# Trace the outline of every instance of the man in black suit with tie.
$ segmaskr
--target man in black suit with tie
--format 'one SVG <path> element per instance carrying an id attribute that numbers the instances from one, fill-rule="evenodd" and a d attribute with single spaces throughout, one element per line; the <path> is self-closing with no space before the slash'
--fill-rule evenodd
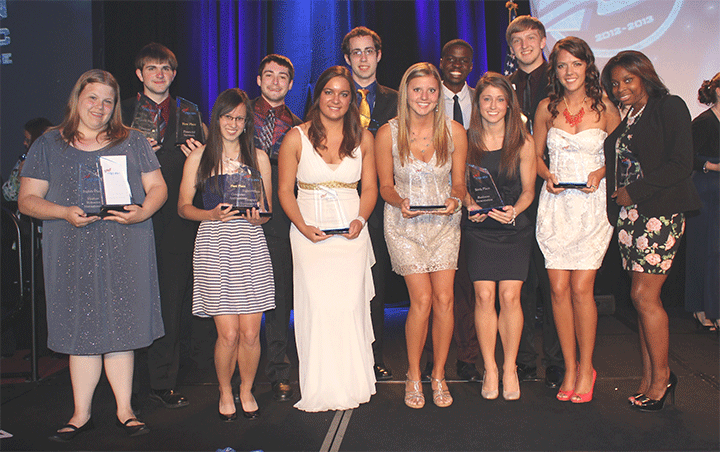
<path id="1" fill-rule="evenodd" d="M 542 296 L 541 301 L 544 307 L 543 318 L 543 364 L 545 368 L 545 385 L 551 388 L 557 387 L 562 381 L 564 374 L 564 362 L 554 322 L 550 292 L 550 285 L 542 254 L 536 242 L 534 243 L 528 277 L 523 287 L 521 297 L 524 318 L 524 322 L 517 362 L 519 379 L 528 381 L 537 378 L 537 353 L 534 346 L 534 332 L 538 298 L 538 287 Z M 525 15 L 516 17 L 509 25 L 506 32 L 506 40 L 517 61 L 518 69 L 509 78 L 514 87 L 531 133 L 533 129 L 532 124 L 538 104 L 547 95 L 548 75 L 548 64 L 545 60 L 542 53 L 546 43 L 545 29 L 541 21 L 533 17 Z M 526 211 L 533 222 L 537 215 L 539 193 L 542 188 L 543 179 L 538 177 L 536 181 L 536 195 L 534 201 Z"/>
<path id="2" fill-rule="evenodd" d="M 160 162 L 162 174 L 168 188 L 168 200 L 152 217 L 155 236 L 158 276 L 165 336 L 154 341 L 147 349 L 146 357 L 150 380 L 150 398 L 160 402 L 165 408 L 181 408 L 189 404 L 186 398 L 175 391 L 180 360 L 181 325 L 191 322 L 192 287 L 193 283 L 192 268 L 192 255 L 198 223 L 180 218 L 177 212 L 179 188 L 186 156 L 176 141 L 176 100 L 169 95 L 169 89 L 176 75 L 177 61 L 174 53 L 160 43 L 150 43 L 139 52 L 135 60 L 136 74 L 143 85 L 143 95 L 150 100 L 158 115 L 158 130 L 159 140 L 148 139 Z M 134 97 L 124 100 L 121 105 L 123 122 L 128 126 L 132 125 L 137 104 L 141 96 L 140 92 Z M 140 363 L 144 354 L 139 354 Z"/>
<path id="3" fill-rule="evenodd" d="M 362 125 L 375 135 L 379 127 L 397 115 L 397 105 L 398 95 L 397 91 L 379 84 L 376 79 L 377 65 L 382 56 L 382 43 L 378 34 L 368 28 L 360 26 L 355 28 L 345 35 L 342 44 L 342 49 L 346 62 L 351 68 L 356 90 Z M 371 315 L 375 339 L 373 346 L 375 376 L 378 381 L 389 380 L 393 377 L 390 370 L 384 363 L 383 352 L 384 307 L 387 281 L 391 271 L 390 261 L 383 233 L 383 216 L 384 202 L 379 196 L 375 208 L 368 221 L 368 228 L 375 255 L 376 262 L 372 269 L 375 291 L 375 296 L 371 301 Z"/>
<path id="4" fill-rule="evenodd" d="M 294 67 L 286 56 L 271 54 L 264 57 L 259 66 L 257 81 L 261 95 L 251 102 L 255 128 L 255 148 L 264 150 L 270 158 L 272 174 L 272 206 L 273 216 L 263 227 L 272 263 L 275 288 L 275 309 L 265 312 L 265 323 L 268 361 L 266 369 L 266 374 L 271 383 L 275 401 L 289 401 L 294 391 L 289 383 L 290 362 L 287 356 L 287 348 L 290 314 L 293 303 L 293 287 L 292 256 L 289 236 L 290 222 L 281 207 L 277 193 L 278 189 L 278 151 L 284 137 L 291 128 L 301 123 L 300 119 L 292 113 L 285 103 L 285 97 L 293 85 Z"/>

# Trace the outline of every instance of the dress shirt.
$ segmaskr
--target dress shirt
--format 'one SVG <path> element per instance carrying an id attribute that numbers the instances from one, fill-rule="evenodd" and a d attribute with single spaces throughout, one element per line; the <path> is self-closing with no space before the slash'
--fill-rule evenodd
<path id="1" fill-rule="evenodd" d="M 277 155 L 282 139 L 293 124 L 293 117 L 288 107 L 284 103 L 277 107 L 272 107 L 261 95 L 254 104 L 254 111 L 253 111 L 255 131 L 255 147 L 264 150 L 272 160 L 277 159 Z M 264 149 L 263 145 L 260 139 L 259 134 L 267 120 L 267 115 L 271 109 L 274 110 L 276 118 L 273 133 L 273 144 L 271 149 Z"/>
<path id="2" fill-rule="evenodd" d="M 518 101 L 522 108 L 523 101 L 523 97 L 527 84 L 528 77 L 531 76 L 531 91 L 532 95 L 531 104 L 531 111 L 522 111 L 530 120 L 534 120 L 535 111 L 540 100 L 546 96 L 538 96 L 538 93 L 544 88 L 540 84 L 542 78 L 543 72 L 547 71 L 548 62 L 543 61 L 543 63 L 529 74 L 520 69 L 517 70 L 517 74 L 514 85 Z"/>
<path id="3" fill-rule="evenodd" d="M 466 130 L 469 128 L 472 109 L 472 98 L 470 88 L 466 82 L 461 91 L 457 93 L 463 116 L 463 125 Z M 445 112 L 447 117 L 451 119 L 454 117 L 454 101 L 453 97 L 457 94 L 449 90 L 443 83 L 442 89 L 445 105 Z"/>

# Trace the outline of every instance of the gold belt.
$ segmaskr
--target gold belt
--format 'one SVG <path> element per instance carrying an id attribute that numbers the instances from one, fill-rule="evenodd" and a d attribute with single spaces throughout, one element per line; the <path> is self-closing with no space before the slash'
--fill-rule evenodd
<path id="1" fill-rule="evenodd" d="M 357 189 L 357 182 L 351 183 L 347 183 L 335 181 L 330 181 L 318 183 L 305 183 L 298 180 L 298 187 L 302 189 L 309 190 L 320 190 L 321 186 L 329 188 L 336 188 Z"/>

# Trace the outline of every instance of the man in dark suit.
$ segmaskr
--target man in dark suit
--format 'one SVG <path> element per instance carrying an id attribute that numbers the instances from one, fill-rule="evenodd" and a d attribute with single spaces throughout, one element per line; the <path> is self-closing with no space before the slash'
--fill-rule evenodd
<path id="1" fill-rule="evenodd" d="M 342 49 L 346 62 L 351 68 L 357 96 L 363 126 L 375 135 L 379 127 L 397 115 L 397 91 L 379 84 L 376 79 L 377 65 L 382 56 L 382 43 L 378 34 L 363 26 L 355 28 L 345 35 L 342 44 Z M 376 262 L 372 269 L 375 291 L 375 296 L 371 301 L 371 316 L 375 339 L 373 346 L 375 377 L 379 381 L 392 379 L 392 372 L 384 363 L 383 350 L 384 309 L 387 281 L 391 271 L 391 266 L 383 231 L 383 217 L 384 201 L 379 196 L 376 205 L 368 221 L 368 228 L 375 255 Z"/>
<path id="2" fill-rule="evenodd" d="M 181 323 L 189 324 L 191 317 L 192 291 L 192 256 L 197 223 L 180 218 L 177 212 L 179 188 L 186 156 L 176 142 L 176 101 L 169 94 L 169 89 L 176 75 L 177 61 L 174 53 L 161 44 L 150 43 L 139 52 L 135 60 L 136 74 L 143 85 L 143 95 L 149 98 L 158 115 L 158 140 L 148 138 L 160 162 L 162 174 L 168 188 L 168 200 L 152 217 L 155 239 L 159 285 L 163 320 L 165 328 L 165 336 L 156 340 L 147 350 L 147 362 L 151 386 L 150 398 L 160 402 L 165 408 L 180 408 L 189 404 L 186 398 L 175 391 L 180 360 Z M 140 94 L 135 97 L 124 100 L 121 105 L 123 121 L 128 126 L 132 124 Z M 198 130 L 198 134 L 206 132 Z"/>
<path id="3" fill-rule="evenodd" d="M 561 383 L 564 375 L 564 364 L 553 316 L 549 281 L 542 254 L 535 240 L 528 276 L 522 290 L 521 299 L 524 318 L 524 322 L 517 362 L 519 379 L 528 381 L 537 378 L 537 353 L 534 346 L 535 317 L 538 303 L 538 287 L 542 296 L 543 312 L 543 364 L 545 368 L 545 385 L 554 389 Z M 533 130 L 532 123 L 539 102 L 547 96 L 548 74 L 548 64 L 545 60 L 542 53 L 546 43 L 545 27 L 538 19 L 527 15 L 519 16 L 510 23 L 506 32 L 506 40 L 517 61 L 518 69 L 509 78 L 515 89 L 530 132 Z M 543 180 L 537 176 L 535 200 L 527 209 L 528 217 L 535 220 L 537 215 L 538 200 Z"/>
<path id="4" fill-rule="evenodd" d="M 479 353 L 479 348 L 474 319 L 475 297 L 472 282 L 469 277 L 467 270 L 463 244 L 461 243 L 457 270 L 454 283 L 454 328 L 453 335 L 457 348 L 456 372 L 460 379 L 475 382 L 481 381 L 481 377 L 476 367 L 476 363 Z M 472 46 L 462 39 L 455 39 L 448 42 L 443 46 L 439 67 L 442 77 L 442 92 L 444 99 L 446 116 L 463 125 L 466 131 L 469 127 L 472 109 L 472 98 L 475 90 L 469 86 L 466 80 L 473 67 L 474 52 Z M 424 381 L 429 381 L 432 365 L 431 341 L 427 340 L 426 345 L 428 360 L 423 375 Z"/>
<path id="5" fill-rule="evenodd" d="M 272 206 L 273 216 L 263 227 L 273 267 L 275 290 L 275 309 L 265 312 L 265 322 L 268 362 L 266 368 L 266 374 L 272 385 L 275 401 L 289 401 L 294 391 L 289 383 L 290 362 L 287 356 L 287 349 L 289 321 L 293 303 L 293 281 L 291 248 L 289 238 L 290 221 L 283 211 L 278 198 L 278 151 L 285 135 L 292 127 L 301 123 L 300 119 L 289 110 L 284 101 L 288 91 L 293 87 L 294 68 L 290 60 L 282 55 L 271 54 L 264 57 L 259 66 L 257 81 L 261 95 L 252 101 L 252 107 L 255 129 L 254 143 L 256 148 L 265 151 L 270 158 L 272 174 Z"/>

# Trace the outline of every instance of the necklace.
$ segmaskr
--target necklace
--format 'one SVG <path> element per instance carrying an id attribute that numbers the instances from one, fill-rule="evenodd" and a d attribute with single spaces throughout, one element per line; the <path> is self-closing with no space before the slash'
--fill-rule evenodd
<path id="1" fill-rule="evenodd" d="M 229 157 L 227 156 L 223 153 L 222 161 L 229 169 L 236 170 L 240 167 L 240 152 L 238 152 L 238 155 L 234 158 Z"/>
<path id="2" fill-rule="evenodd" d="M 422 143 L 418 143 L 418 146 L 420 146 L 420 150 L 423 155 L 430 144 L 430 140 L 429 142 L 430 135 L 420 137 L 419 138 L 415 132 L 411 131 L 412 136 L 409 143 L 413 143 L 421 139 Z"/>
<path id="3" fill-rule="evenodd" d="M 563 113 L 566 121 L 570 126 L 575 126 L 580 123 L 584 116 L 584 107 L 581 106 L 581 108 L 578 113 L 574 114 L 574 115 L 570 113 L 568 103 L 563 95 L 563 98 L 566 108 Z M 581 103 L 582 106 L 587 98 L 588 97 L 584 97 L 583 101 Z"/>
<path id="4" fill-rule="evenodd" d="M 628 125 L 629 125 L 633 124 L 642 113 L 647 104 L 646 103 L 643 107 L 639 109 L 636 113 L 632 114 L 632 107 L 631 110 L 628 114 Z"/>

